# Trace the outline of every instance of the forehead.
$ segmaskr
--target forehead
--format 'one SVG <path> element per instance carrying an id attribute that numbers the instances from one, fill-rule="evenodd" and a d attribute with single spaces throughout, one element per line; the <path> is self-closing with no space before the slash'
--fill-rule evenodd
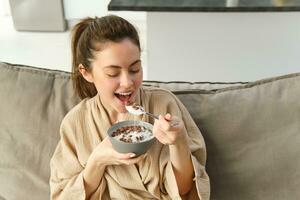
<path id="1" fill-rule="evenodd" d="M 122 66 L 127 66 L 135 61 L 140 59 L 140 51 L 137 45 L 136 45 L 131 41 L 129 39 L 125 39 L 119 42 L 109 42 L 105 43 L 100 51 L 96 51 L 94 54 L 94 63 L 98 66 L 103 66 L 103 67 L 111 65 Z"/>

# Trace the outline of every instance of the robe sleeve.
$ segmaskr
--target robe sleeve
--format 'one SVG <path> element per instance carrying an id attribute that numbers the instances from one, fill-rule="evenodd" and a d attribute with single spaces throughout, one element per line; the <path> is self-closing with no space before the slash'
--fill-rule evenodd
<path id="1" fill-rule="evenodd" d="M 205 168 L 206 158 L 206 149 L 203 137 L 199 129 L 193 120 L 189 113 L 185 107 L 175 95 L 171 94 L 172 99 L 167 105 L 169 113 L 176 116 L 181 117 L 185 125 L 185 130 L 188 136 L 188 144 L 191 151 L 191 158 L 194 170 L 195 177 L 193 179 L 194 182 L 193 187 L 189 193 L 184 199 L 193 199 L 208 200 L 210 197 L 210 184 L 209 177 L 206 172 Z M 160 161 L 163 167 L 162 178 L 164 185 L 165 190 L 169 193 L 170 196 L 176 199 L 178 197 L 178 189 L 175 177 L 174 172 L 168 157 L 161 155 L 168 155 L 168 152 L 161 154 Z M 165 147 L 163 151 L 167 151 L 169 151 Z M 175 187 L 177 190 L 174 190 Z M 195 197 L 198 196 L 198 198 Z"/>
<path id="2" fill-rule="evenodd" d="M 51 159 L 50 164 L 51 173 L 50 178 L 50 192 L 51 200 L 58 200 L 62 199 L 64 200 L 68 199 L 73 200 L 85 200 L 86 198 L 83 176 L 84 166 L 79 162 L 78 155 L 78 149 L 76 149 L 76 145 L 79 141 L 76 141 L 76 125 L 69 120 L 64 119 L 61 126 L 60 130 L 60 134 L 61 138 Z M 91 196 L 90 199 L 103 199 L 101 196 L 104 194 L 106 186 L 106 182 L 104 178 L 102 178 L 98 188 L 96 190 Z"/>

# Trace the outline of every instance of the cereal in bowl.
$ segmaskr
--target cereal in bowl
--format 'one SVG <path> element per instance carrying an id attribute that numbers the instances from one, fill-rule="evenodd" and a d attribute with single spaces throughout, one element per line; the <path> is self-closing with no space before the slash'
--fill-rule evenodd
<path id="1" fill-rule="evenodd" d="M 142 126 L 137 125 L 137 126 L 132 125 L 130 126 L 125 126 L 120 128 L 113 132 L 111 136 L 114 137 L 119 140 L 128 143 L 136 143 L 145 141 L 152 138 L 153 136 L 152 131 Z"/>

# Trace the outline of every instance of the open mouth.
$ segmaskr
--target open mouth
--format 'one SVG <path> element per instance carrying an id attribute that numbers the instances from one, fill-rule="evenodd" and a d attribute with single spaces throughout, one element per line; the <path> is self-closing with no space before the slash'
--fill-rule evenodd
<path id="1" fill-rule="evenodd" d="M 123 93 L 119 92 L 121 93 L 115 93 L 115 95 L 124 105 L 128 103 L 129 103 L 131 97 L 133 93 L 134 92 L 121 92 Z"/>

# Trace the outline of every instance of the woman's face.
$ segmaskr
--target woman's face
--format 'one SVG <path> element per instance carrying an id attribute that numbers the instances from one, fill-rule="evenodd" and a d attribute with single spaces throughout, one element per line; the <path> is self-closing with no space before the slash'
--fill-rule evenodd
<path id="1" fill-rule="evenodd" d="M 143 77 L 142 66 L 141 68 L 140 52 L 139 48 L 132 42 L 128 39 L 125 39 L 117 43 L 113 42 L 109 42 L 105 44 L 103 49 L 95 53 L 95 57 L 91 64 L 92 69 L 90 74 L 87 71 L 86 79 L 94 83 L 97 90 L 100 95 L 101 100 L 104 106 L 108 106 L 115 111 L 119 113 L 127 112 L 124 105 L 134 102 L 138 90 L 141 85 Z"/>

